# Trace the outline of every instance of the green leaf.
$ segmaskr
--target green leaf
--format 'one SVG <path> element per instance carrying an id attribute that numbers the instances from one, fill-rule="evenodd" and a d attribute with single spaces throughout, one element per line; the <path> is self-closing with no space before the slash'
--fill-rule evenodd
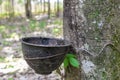
<path id="1" fill-rule="evenodd" d="M 68 58 L 65 58 L 64 61 L 64 65 L 65 69 L 67 66 L 68 68 L 69 62 Z"/>
<path id="2" fill-rule="evenodd" d="M 74 67 L 79 68 L 79 63 L 77 59 L 73 58 L 69 58 L 70 60 L 70 64 Z"/>
<path id="3" fill-rule="evenodd" d="M 65 55 L 67 56 L 65 57 L 69 58 L 73 58 L 77 57 L 73 54 L 70 53 Z"/>

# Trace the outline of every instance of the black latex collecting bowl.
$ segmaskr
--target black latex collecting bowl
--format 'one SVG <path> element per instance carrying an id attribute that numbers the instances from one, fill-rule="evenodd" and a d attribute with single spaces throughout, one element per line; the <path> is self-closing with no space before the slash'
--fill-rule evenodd
<path id="1" fill-rule="evenodd" d="M 23 55 L 26 61 L 30 67 L 34 69 L 36 73 L 41 74 L 50 74 L 51 72 L 59 67 L 63 61 L 66 54 L 69 50 L 70 44 L 68 41 L 61 39 L 52 38 L 38 37 L 25 37 L 27 38 L 22 38 L 22 40 L 21 38 L 22 46 Z"/>

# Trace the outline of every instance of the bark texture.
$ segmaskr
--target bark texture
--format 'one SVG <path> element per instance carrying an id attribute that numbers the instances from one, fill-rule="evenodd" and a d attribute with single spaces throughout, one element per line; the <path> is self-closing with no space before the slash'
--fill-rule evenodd
<path id="1" fill-rule="evenodd" d="M 70 41 L 71 41 L 73 47 L 76 48 L 76 54 L 78 57 L 79 62 L 80 60 L 81 65 L 81 69 L 80 69 L 76 71 L 76 69 L 71 69 L 72 72 L 68 72 L 66 69 L 66 80 L 119 80 L 120 78 L 119 74 L 120 76 L 120 62 L 119 64 L 120 51 L 118 50 L 120 47 L 120 19 L 119 21 L 120 15 L 120 6 L 119 8 L 120 1 L 118 0 L 105 0 L 107 1 L 101 0 L 64 0 L 64 38 Z M 71 78 L 70 76 L 75 76 Z"/>
<path id="2" fill-rule="evenodd" d="M 25 6 L 26 16 L 27 18 L 31 18 L 32 17 L 31 6 L 31 0 L 26 0 Z"/>
<path id="3" fill-rule="evenodd" d="M 75 48 L 79 48 L 85 43 L 84 40 L 85 42 L 84 37 L 85 35 L 84 30 L 86 23 L 85 25 L 86 20 L 82 11 L 81 6 L 79 0 L 64 0 L 64 22 L 63 20 L 64 24 L 64 35 L 65 39 L 70 40 L 68 41 L 72 41 L 71 42 L 74 47 Z M 82 70 L 78 69 L 77 70 L 73 68 L 72 68 L 70 73 L 67 69 L 66 72 L 66 80 L 82 80 L 80 79 L 81 75 L 80 77 L 80 71 Z M 79 54 L 78 57 L 79 58 L 80 58 Z"/>
<path id="4" fill-rule="evenodd" d="M 57 17 L 59 17 L 60 10 L 59 9 L 59 2 L 60 4 L 59 0 L 57 0 Z"/>
<path id="5" fill-rule="evenodd" d="M 51 9 L 50 0 L 48 0 L 48 19 L 50 19 Z"/>

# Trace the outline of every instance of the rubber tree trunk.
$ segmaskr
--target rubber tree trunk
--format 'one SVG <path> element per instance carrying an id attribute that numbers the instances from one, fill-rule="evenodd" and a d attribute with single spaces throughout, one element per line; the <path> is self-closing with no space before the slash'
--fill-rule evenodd
<path id="1" fill-rule="evenodd" d="M 59 0 L 57 0 L 57 17 L 59 17 L 60 10 L 59 7 L 59 2 L 60 4 Z"/>
<path id="2" fill-rule="evenodd" d="M 78 48 L 82 46 L 84 43 L 84 38 L 81 37 L 84 37 L 84 33 L 83 29 L 85 25 L 84 24 L 84 18 L 82 13 L 80 13 L 81 11 L 79 8 L 79 0 L 64 0 L 64 17 L 63 21 L 64 25 L 63 29 L 64 31 L 64 38 L 72 42 L 72 45 L 77 48 L 78 46 Z M 65 80 L 81 80 L 81 69 L 79 69 L 71 68 L 71 72 L 69 72 L 66 68 L 66 73 L 65 78 L 66 76 Z M 81 14 L 78 14 L 79 13 Z"/>
<path id="3" fill-rule="evenodd" d="M 27 19 L 28 18 L 32 18 L 31 5 L 31 0 L 26 0 L 25 5 L 25 10 Z"/>
<path id="4" fill-rule="evenodd" d="M 64 0 L 64 22 L 63 20 L 64 24 L 64 37 L 72 42 L 73 42 L 73 46 L 77 47 L 81 47 L 83 43 L 82 37 L 84 37 L 84 29 L 85 23 L 84 19 L 85 21 L 84 14 L 80 12 L 82 12 L 80 8 L 79 0 Z"/>
<path id="5" fill-rule="evenodd" d="M 55 0 L 54 5 L 54 12 L 57 14 L 57 12 L 56 5 L 57 5 Z M 56 15 L 56 16 L 57 16 L 57 15 Z"/>
<path id="6" fill-rule="evenodd" d="M 66 74 L 65 76 L 65 80 L 120 80 L 120 66 L 119 62 L 120 52 L 119 50 L 120 46 L 120 19 L 120 15 L 119 17 L 120 10 L 119 8 L 120 0 L 113 0 L 115 1 L 109 0 L 106 1 L 102 0 L 94 0 L 96 1 L 90 0 L 64 0 L 64 17 L 63 21 L 64 27 L 63 25 L 64 34 L 64 38 L 68 40 L 72 43 L 72 45 L 76 52 L 75 53 L 81 65 L 79 66 L 82 66 L 78 69 L 72 68 L 70 67 L 71 70 L 69 72 L 67 69 L 65 70 Z"/>
<path id="7" fill-rule="evenodd" d="M 42 0 L 40 0 L 40 1 L 41 13 L 43 12 Z"/>
<path id="8" fill-rule="evenodd" d="M 11 14 L 8 16 L 13 17 L 14 17 L 14 0 L 10 0 L 10 8 L 11 6 L 10 12 L 9 14 Z"/>
<path id="9" fill-rule="evenodd" d="M 46 12 L 46 8 L 45 4 L 46 4 L 45 0 L 43 0 L 44 8 L 44 14 Z"/>
<path id="10" fill-rule="evenodd" d="M 48 20 L 50 17 L 51 11 L 50 0 L 48 0 Z"/>
<path id="11" fill-rule="evenodd" d="M 1 5 L 3 1 L 1 0 L 0 3 L 0 13 L 2 13 L 2 5 Z"/>

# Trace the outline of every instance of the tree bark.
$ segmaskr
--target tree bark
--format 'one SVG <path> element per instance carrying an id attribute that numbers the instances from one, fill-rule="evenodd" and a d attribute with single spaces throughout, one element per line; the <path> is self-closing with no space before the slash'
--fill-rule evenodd
<path id="1" fill-rule="evenodd" d="M 11 6 L 10 17 L 13 17 L 14 15 L 14 0 L 11 0 L 10 2 Z"/>
<path id="2" fill-rule="evenodd" d="M 28 18 L 32 18 L 31 5 L 31 0 L 26 0 L 25 5 L 26 17 Z"/>
<path id="3" fill-rule="evenodd" d="M 64 38 L 70 41 L 71 41 L 73 47 L 74 45 L 74 48 L 79 48 L 85 43 L 84 38 L 84 33 L 85 35 L 84 31 L 85 23 L 85 19 L 83 15 L 84 15 L 81 10 L 80 7 L 80 5 L 79 0 L 64 0 L 64 22 L 63 20 L 64 24 L 64 28 L 63 26 L 64 34 Z M 77 69 L 73 68 L 72 67 L 71 72 L 68 72 L 66 69 L 66 79 L 64 80 L 81 80 L 81 73 L 80 75 L 81 69 Z M 79 60 L 81 58 L 79 57 L 81 56 L 77 55 L 78 57 Z"/>
<path id="4" fill-rule="evenodd" d="M 40 0 L 40 1 L 41 13 L 43 12 L 42 0 Z"/>
<path id="5" fill-rule="evenodd" d="M 59 11 L 60 13 L 59 6 L 59 0 L 57 0 L 57 17 L 59 17 Z"/>
<path id="6" fill-rule="evenodd" d="M 44 5 L 44 14 L 46 12 L 46 8 L 45 4 L 46 4 L 45 0 L 43 1 Z"/>
<path id="7" fill-rule="evenodd" d="M 54 12 L 56 13 L 57 12 L 56 9 L 56 0 L 54 3 Z"/>
<path id="8" fill-rule="evenodd" d="M 120 35 L 119 37 L 120 31 L 120 24 L 119 26 L 120 20 L 119 21 L 117 17 L 120 17 L 119 14 L 120 13 L 119 6 L 120 2 L 119 0 L 111 1 L 112 0 L 104 1 L 99 0 L 101 1 L 95 0 L 97 1 L 87 0 L 64 0 L 64 17 L 63 21 L 64 27 L 63 25 L 64 34 L 64 38 L 68 40 L 72 43 L 73 48 L 75 48 L 78 59 L 81 64 L 81 68 L 76 70 L 77 69 L 72 68 L 70 69 L 71 71 L 70 73 L 66 68 L 66 73 L 65 80 L 119 80 L 120 78 L 120 77 L 116 75 L 120 75 L 119 67 L 120 65 L 118 61 L 118 55 L 120 58 L 118 47 L 119 49 L 118 43 L 120 46 Z M 116 65 L 117 66 L 112 66 L 112 65 Z M 110 45 L 109 43 L 110 41 Z M 112 45 L 111 43 L 112 41 Z M 113 47 L 114 45 L 114 49 Z"/>
<path id="9" fill-rule="evenodd" d="M 51 11 L 50 0 L 48 0 L 48 20 L 50 17 Z"/>

